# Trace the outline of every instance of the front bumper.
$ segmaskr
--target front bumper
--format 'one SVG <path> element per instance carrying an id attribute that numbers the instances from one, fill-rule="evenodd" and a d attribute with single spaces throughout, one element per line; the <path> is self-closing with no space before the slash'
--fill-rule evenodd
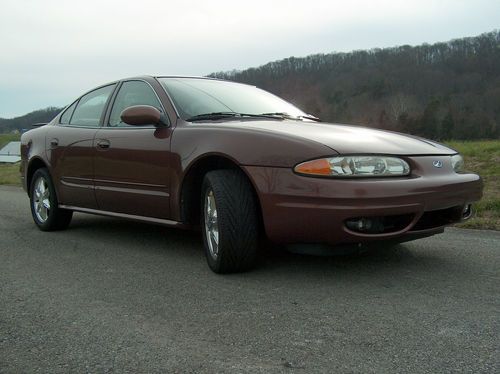
<path id="1" fill-rule="evenodd" d="M 291 169 L 250 166 L 243 167 L 256 188 L 260 201 L 266 235 L 273 241 L 279 243 L 357 243 L 378 240 L 404 241 L 427 236 L 442 232 L 445 225 L 459 222 L 462 218 L 461 212 L 469 204 L 481 198 L 483 185 L 480 176 L 473 174 L 457 174 L 449 166 L 437 171 L 432 165 L 432 161 L 441 158 L 446 162 L 446 156 L 422 157 L 408 158 L 412 167 L 412 176 L 400 178 L 354 179 L 313 178 L 297 175 Z M 361 217 L 401 217 L 401 222 L 390 231 L 378 233 L 364 233 L 349 229 L 346 225 L 346 221 Z"/>

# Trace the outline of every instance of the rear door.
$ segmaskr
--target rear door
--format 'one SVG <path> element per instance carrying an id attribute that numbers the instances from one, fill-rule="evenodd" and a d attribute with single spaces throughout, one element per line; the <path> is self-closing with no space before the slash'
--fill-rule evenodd
<path id="1" fill-rule="evenodd" d="M 57 187 L 59 200 L 61 204 L 93 209 L 97 208 L 93 184 L 94 166 L 93 159 L 95 152 L 93 144 L 94 138 L 104 118 L 104 110 L 117 84 L 111 84 L 92 91 L 83 96 L 69 107 L 60 118 L 58 125 L 52 126 L 48 132 L 46 148 L 51 165 L 52 176 Z"/>
<path id="2" fill-rule="evenodd" d="M 169 169 L 170 165 L 170 146 L 171 128 L 163 127 L 156 127 L 152 124 L 143 126 L 131 126 L 121 122 L 120 115 L 125 108 L 135 105 L 152 105 L 164 113 L 164 109 L 154 90 L 146 81 L 138 80 L 130 80 L 122 83 L 118 90 L 105 125 L 96 134 L 94 144 L 96 150 L 94 162 L 95 178 L 95 193 L 99 209 L 117 213 L 167 219 L 170 215 Z"/>

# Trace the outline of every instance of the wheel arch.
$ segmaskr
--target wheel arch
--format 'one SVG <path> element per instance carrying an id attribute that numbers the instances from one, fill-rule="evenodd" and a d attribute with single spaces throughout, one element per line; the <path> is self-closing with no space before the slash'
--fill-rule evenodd
<path id="1" fill-rule="evenodd" d="M 191 163 L 184 174 L 181 184 L 179 196 L 179 204 L 181 221 L 198 226 L 200 220 L 201 202 L 201 191 L 204 176 L 210 171 L 224 169 L 228 169 L 237 170 L 243 174 L 250 184 L 255 195 L 260 222 L 262 222 L 262 211 L 259 196 L 255 185 L 252 179 L 248 174 L 234 159 L 227 155 L 218 153 L 210 153 L 199 157 Z"/>
<path id="2" fill-rule="evenodd" d="M 48 165 L 39 157 L 34 157 L 29 161 L 26 173 L 26 184 L 28 195 L 30 195 L 31 185 L 33 176 L 37 170 L 41 168 L 45 168 L 48 169 Z M 50 170 L 49 173 L 50 175 Z"/>

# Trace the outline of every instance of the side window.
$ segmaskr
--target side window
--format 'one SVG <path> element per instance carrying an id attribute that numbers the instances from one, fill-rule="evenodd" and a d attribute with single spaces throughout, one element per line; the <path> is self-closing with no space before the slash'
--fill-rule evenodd
<path id="1" fill-rule="evenodd" d="M 122 111 L 128 107 L 136 105 L 149 105 L 155 107 L 161 111 L 162 111 L 161 105 L 156 95 L 151 87 L 146 83 L 142 81 L 128 81 L 123 83 L 118 93 L 114 102 L 110 116 L 108 125 L 112 127 L 127 127 L 128 125 L 121 121 L 120 115 Z"/>
<path id="2" fill-rule="evenodd" d="M 74 111 L 70 121 L 71 126 L 72 125 L 94 127 L 98 127 L 103 110 L 107 101 L 115 86 L 113 85 L 103 87 L 93 91 L 81 97 L 75 110 Z"/>
<path id="3" fill-rule="evenodd" d="M 78 100 L 77 100 L 67 108 L 60 118 L 59 123 L 62 124 L 69 124 L 69 122 L 76 106 L 78 102 Z"/>

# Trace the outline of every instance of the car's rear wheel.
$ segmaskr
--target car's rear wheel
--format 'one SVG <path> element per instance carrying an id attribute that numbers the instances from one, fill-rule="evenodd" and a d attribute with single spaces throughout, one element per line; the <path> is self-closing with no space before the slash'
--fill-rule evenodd
<path id="1" fill-rule="evenodd" d="M 36 225 L 43 231 L 61 230 L 66 228 L 71 221 L 73 212 L 71 211 L 59 208 L 54 186 L 49 173 L 44 167 L 36 171 L 32 178 L 30 189 L 30 201 L 32 217 Z"/>
<path id="2" fill-rule="evenodd" d="M 257 201 L 252 187 L 245 175 L 237 170 L 217 170 L 206 173 L 202 186 L 201 219 L 205 251 L 209 267 L 216 273 L 225 273 L 245 271 L 253 267 L 255 263 L 257 252 L 259 233 Z"/>

